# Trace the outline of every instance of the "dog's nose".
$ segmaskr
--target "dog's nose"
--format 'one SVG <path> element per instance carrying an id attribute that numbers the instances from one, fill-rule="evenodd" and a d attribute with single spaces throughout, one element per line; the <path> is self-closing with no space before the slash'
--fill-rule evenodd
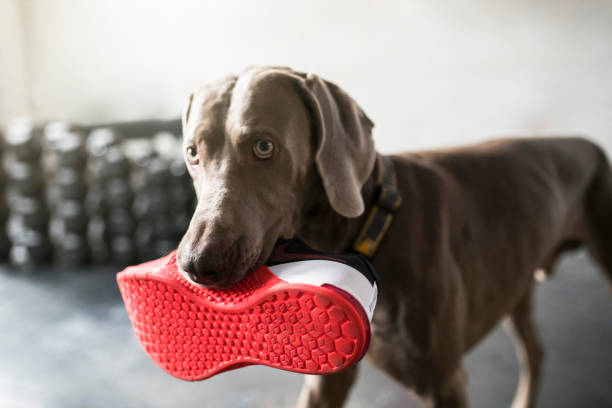
<path id="1" fill-rule="evenodd" d="M 223 240 L 209 241 L 204 244 L 200 241 L 193 242 L 186 238 L 179 246 L 177 257 L 178 266 L 187 274 L 190 279 L 196 283 L 208 286 L 219 286 L 232 277 L 232 266 L 230 262 L 234 248 L 233 249 L 232 240 Z"/>
<path id="2" fill-rule="evenodd" d="M 196 283 L 207 285 L 214 284 L 218 279 L 218 273 L 213 270 L 208 270 L 200 271 L 195 267 L 190 266 L 182 269 L 188 274 L 190 279 Z M 194 265 L 191 262 L 190 265 Z"/>
<path id="3" fill-rule="evenodd" d="M 177 260 L 179 266 L 189 277 L 193 281 L 200 284 L 207 285 L 215 284 L 220 279 L 219 266 L 211 265 L 211 263 L 206 261 L 206 257 L 202 256 L 190 254 L 186 251 L 181 253 Z"/>

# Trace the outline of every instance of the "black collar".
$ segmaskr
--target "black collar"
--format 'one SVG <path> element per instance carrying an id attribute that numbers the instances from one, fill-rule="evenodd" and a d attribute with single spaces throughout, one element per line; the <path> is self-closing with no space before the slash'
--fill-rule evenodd
<path id="1" fill-rule="evenodd" d="M 378 184 L 376 188 L 375 195 L 376 199 L 372 206 L 361 230 L 353 244 L 353 250 L 371 259 L 374 255 L 378 247 L 389 227 L 393 219 L 395 213 L 401 204 L 402 198 L 397 188 L 397 182 L 393 164 L 391 160 L 388 156 L 379 155 L 377 159 L 378 173 Z"/>

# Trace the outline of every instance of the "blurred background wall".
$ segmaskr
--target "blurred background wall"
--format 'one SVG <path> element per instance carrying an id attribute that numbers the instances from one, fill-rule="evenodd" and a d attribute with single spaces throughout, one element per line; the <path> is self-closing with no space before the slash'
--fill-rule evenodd
<path id="1" fill-rule="evenodd" d="M 26 85 L 26 75 L 24 39 L 24 21 L 22 11 L 22 4 L 17 0 L 0 0 L 0 122 L 12 117 L 30 114 L 27 101 L 28 93 Z"/>
<path id="2" fill-rule="evenodd" d="M 612 149 L 612 3 L 608 0 L 524 0 L 410 1 L 240 1 L 236 0 L 214 1 L 115 0 L 99 1 L 62 0 L 0 0 L 0 121 L 23 113 L 38 119 L 66 119 L 82 123 L 153 118 L 177 117 L 187 91 L 202 83 L 250 64 L 280 64 L 320 74 L 344 87 L 361 104 L 376 124 L 376 141 L 381 151 L 435 147 L 474 141 L 506 134 L 583 133 Z"/>

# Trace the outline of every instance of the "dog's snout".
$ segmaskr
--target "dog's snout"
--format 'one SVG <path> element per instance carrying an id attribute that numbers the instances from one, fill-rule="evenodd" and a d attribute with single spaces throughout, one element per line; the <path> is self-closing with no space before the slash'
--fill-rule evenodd
<path id="1" fill-rule="evenodd" d="M 178 265 L 187 275 L 193 281 L 202 285 L 219 287 L 231 280 L 234 274 L 233 270 L 234 266 L 231 261 L 235 258 L 232 255 L 236 250 L 233 240 L 229 239 L 219 240 L 212 242 L 207 241 L 203 242 L 199 240 L 193 241 L 185 238 L 180 244 L 177 259 Z"/>
<path id="2" fill-rule="evenodd" d="M 205 285 L 211 285 L 217 283 L 219 275 L 218 271 L 212 270 L 207 270 L 201 271 L 195 270 L 189 270 L 187 272 L 191 280 L 197 283 Z"/>
<path id="3" fill-rule="evenodd" d="M 205 285 L 213 284 L 219 279 L 219 274 L 217 270 L 210 268 L 210 266 L 205 264 L 203 256 L 179 256 L 178 261 L 179 267 L 186 273 L 191 280 L 197 283 Z"/>
<path id="4" fill-rule="evenodd" d="M 213 285 L 223 278 L 221 272 L 224 267 L 220 262 L 216 262 L 211 258 L 219 258 L 215 256 L 207 256 L 207 253 L 200 254 L 189 251 L 181 251 L 181 255 L 177 259 L 179 267 L 188 275 L 191 280 L 197 283 L 207 285 Z"/>

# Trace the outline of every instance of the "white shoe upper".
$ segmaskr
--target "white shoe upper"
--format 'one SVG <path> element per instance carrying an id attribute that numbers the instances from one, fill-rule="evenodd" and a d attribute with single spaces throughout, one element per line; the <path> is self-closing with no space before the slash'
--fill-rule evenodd
<path id="1" fill-rule="evenodd" d="M 377 286 L 375 282 L 372 282 L 358 270 L 346 264 L 334 261 L 318 259 L 308 259 L 306 260 L 295 261 L 268 266 L 268 269 L 278 278 L 290 283 L 299 283 L 320 286 L 325 284 L 329 284 L 339 288 L 347 292 L 357 300 L 363 308 L 368 317 L 371 322 L 377 299 Z"/>

